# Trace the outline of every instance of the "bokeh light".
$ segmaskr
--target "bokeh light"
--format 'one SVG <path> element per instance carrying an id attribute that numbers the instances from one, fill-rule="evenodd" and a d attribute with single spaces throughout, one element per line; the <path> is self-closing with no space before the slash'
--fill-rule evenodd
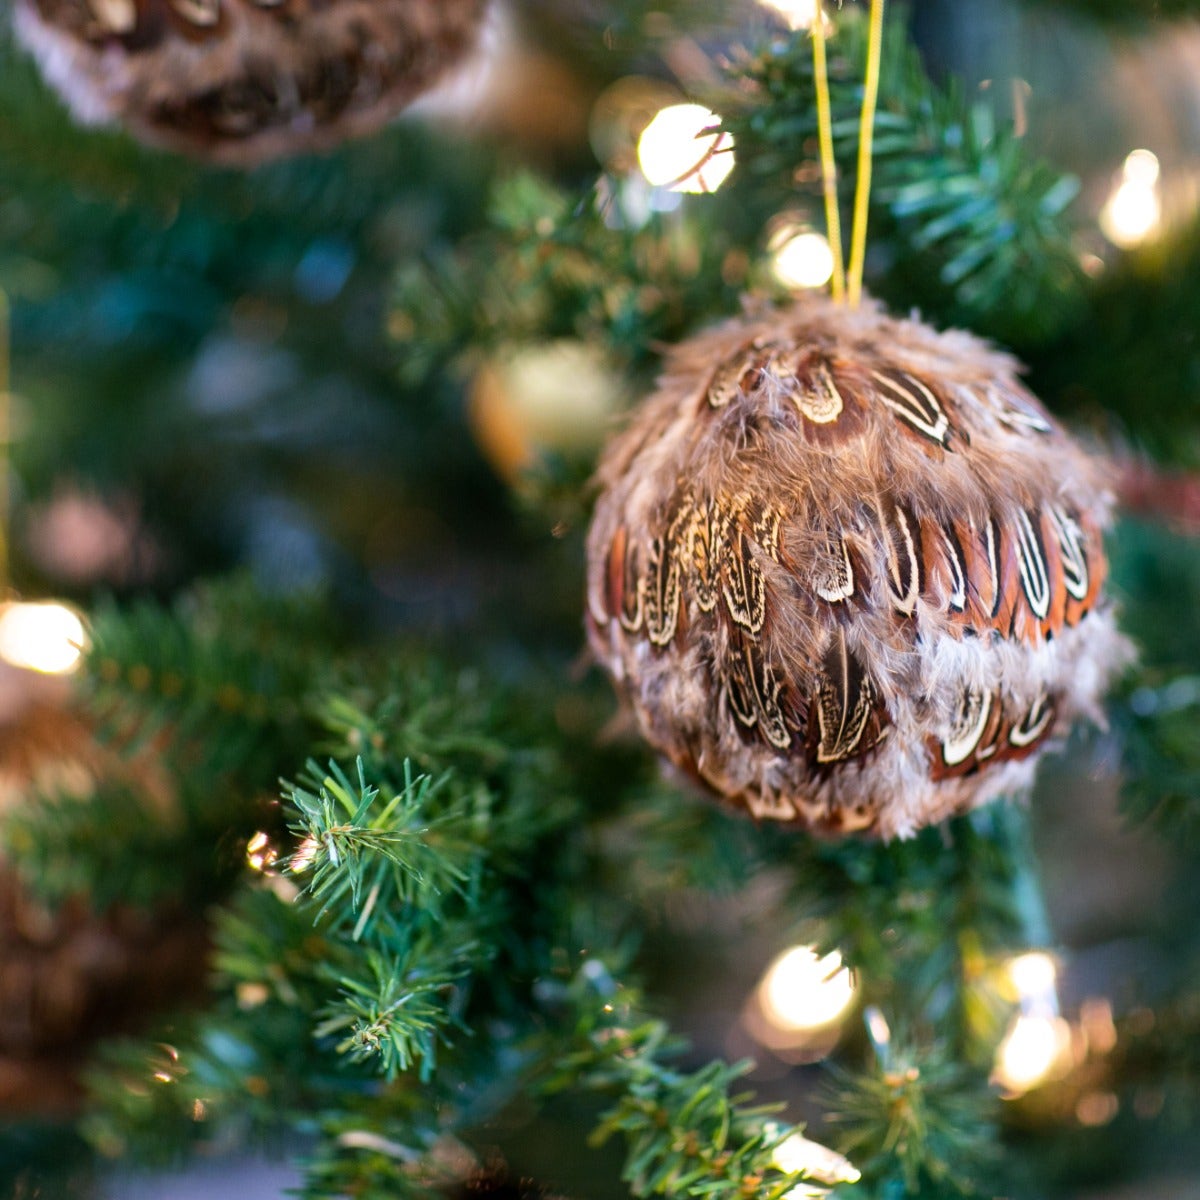
<path id="1" fill-rule="evenodd" d="M 1057 967 L 1052 957 L 1041 951 L 1032 951 L 1014 957 L 1007 965 L 1008 975 L 1023 1004 L 1027 1004 L 1032 1000 L 1045 1000 L 1056 996 Z"/>
<path id="2" fill-rule="evenodd" d="M 773 1166 L 785 1173 L 804 1174 L 808 1180 L 827 1185 L 858 1182 L 862 1173 L 844 1156 L 829 1148 L 797 1133 L 786 1137 L 773 1151 Z M 802 1184 L 786 1194 L 793 1200 L 812 1194 L 823 1195 L 825 1188 L 807 1188 Z"/>
<path id="3" fill-rule="evenodd" d="M 786 21 L 790 28 L 797 30 L 810 28 L 815 20 L 817 9 L 817 0 L 760 0 L 762 6 L 774 11 Z M 827 11 L 822 21 L 827 30 L 831 25 Z"/>
<path id="4" fill-rule="evenodd" d="M 1072 1056 L 1072 1038 L 1070 1024 L 1060 1016 L 1057 989 L 1058 967 L 1053 957 L 1043 951 L 1032 951 L 1013 957 L 1007 964 L 1007 975 L 1016 994 L 1019 1008 L 997 1050 L 992 1079 L 1010 1098 L 1017 1097 L 1060 1075 L 1069 1067 Z"/>
<path id="5" fill-rule="evenodd" d="M 1063 1017 L 1021 1014 L 1017 1016 L 998 1048 L 993 1075 L 994 1080 L 1009 1096 L 1018 1096 L 1059 1075 L 1070 1064 L 1071 1038 L 1070 1026 Z"/>
<path id="6" fill-rule="evenodd" d="M 1153 235 L 1161 223 L 1162 211 L 1158 188 L 1160 165 L 1156 155 L 1145 149 L 1136 149 L 1127 156 L 1123 166 L 1122 177 L 1100 213 L 1100 227 L 1110 242 L 1122 249 L 1131 249 L 1143 243 Z"/>
<path id="7" fill-rule="evenodd" d="M 31 603 L 13 602 L 0 609 L 0 658 L 14 666 L 47 674 L 66 674 L 76 669 L 82 656 L 86 638 L 84 627 L 79 615 L 66 605 L 50 602 Z"/>
<path id="8" fill-rule="evenodd" d="M 818 288 L 824 286 L 832 276 L 834 264 L 833 254 L 827 239 L 817 232 L 807 231 L 789 237 L 774 251 L 773 268 L 778 279 L 788 288 L 803 289 Z"/>
<path id="9" fill-rule="evenodd" d="M 644 129 L 638 143 L 638 162 L 645 177 L 652 185 L 690 193 L 711 193 L 718 189 L 732 170 L 735 162 L 733 137 L 725 131 L 716 131 L 722 118 L 699 104 L 677 104 L 661 109 Z"/>
<path id="10" fill-rule="evenodd" d="M 837 950 L 820 957 L 810 946 L 796 946 L 783 953 L 773 961 L 761 981 L 758 992 L 764 1016 L 778 1029 L 784 1032 L 799 1032 L 824 1029 L 840 1020 L 853 1002 L 855 991 L 852 977 Z"/>

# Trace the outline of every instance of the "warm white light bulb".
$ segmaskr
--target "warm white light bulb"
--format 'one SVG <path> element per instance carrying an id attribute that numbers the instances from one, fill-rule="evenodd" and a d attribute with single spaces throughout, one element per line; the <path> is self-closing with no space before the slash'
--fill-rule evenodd
<path id="1" fill-rule="evenodd" d="M 705 193 L 716 191 L 734 166 L 733 137 L 726 132 L 712 132 L 720 123 L 721 118 L 700 104 L 670 105 L 659 111 L 642 133 L 638 143 L 638 159 L 642 172 L 651 184 L 675 191 Z"/>
<path id="2" fill-rule="evenodd" d="M 1046 953 L 1039 951 L 1033 951 L 1014 957 L 1008 964 L 1008 974 L 1020 998 L 1024 1001 L 1034 998 L 1054 997 L 1056 993 L 1057 968 L 1053 959 Z"/>
<path id="3" fill-rule="evenodd" d="M 1146 187 L 1150 187 L 1157 183 L 1160 172 L 1160 164 L 1157 156 L 1149 149 L 1136 149 L 1126 156 L 1123 166 L 1123 173 L 1125 180 Z"/>
<path id="4" fill-rule="evenodd" d="M 1111 242 L 1122 249 L 1130 249 L 1147 240 L 1160 224 L 1162 215 L 1158 186 L 1160 167 L 1158 158 L 1149 150 L 1139 149 L 1131 152 L 1124 161 L 1121 181 L 1116 187 L 1100 213 L 1101 230 Z"/>
<path id="5" fill-rule="evenodd" d="M 763 1016 L 775 1028 L 791 1032 L 817 1030 L 833 1024 L 846 1012 L 854 999 L 854 986 L 850 971 L 842 965 L 841 955 L 834 951 L 820 958 L 810 947 L 796 946 L 774 959 L 759 985 L 759 998 Z"/>
<path id="6" fill-rule="evenodd" d="M 819 288 L 828 282 L 833 272 L 834 260 L 832 251 L 825 237 L 815 232 L 804 232 L 792 236 L 776 250 L 773 262 L 775 274 L 786 286 L 794 288 Z"/>
<path id="7" fill-rule="evenodd" d="M 816 17 L 817 7 L 817 0 L 759 0 L 762 5 L 777 12 L 793 30 L 810 29 Z M 828 12 L 823 13 L 823 26 L 827 34 L 833 29 Z"/>
<path id="8" fill-rule="evenodd" d="M 1068 1058 L 1070 1046 L 1070 1027 L 1062 1017 L 1032 1016 L 1022 1014 L 1016 1017 L 998 1048 L 993 1078 L 1007 1092 L 1014 1095 L 1023 1094 L 1054 1076 Z"/>
<path id="9" fill-rule="evenodd" d="M 824 1184 L 850 1183 L 857 1182 L 862 1174 L 842 1155 L 799 1134 L 792 1134 L 783 1140 L 773 1151 L 773 1165 L 780 1171 L 790 1174 L 803 1173 L 811 1179 Z"/>
<path id="10" fill-rule="evenodd" d="M 68 673 L 78 666 L 85 642 L 85 631 L 80 617 L 69 607 L 56 603 L 18 603 L 7 604 L 0 612 L 0 657 L 14 666 L 50 674 Z"/>

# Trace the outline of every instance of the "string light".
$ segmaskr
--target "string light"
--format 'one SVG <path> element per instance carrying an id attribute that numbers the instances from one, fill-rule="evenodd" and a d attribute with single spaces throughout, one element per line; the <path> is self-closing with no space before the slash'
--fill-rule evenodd
<path id="1" fill-rule="evenodd" d="M 780 954 L 769 966 L 747 1003 L 743 1016 L 745 1028 L 757 1042 L 785 1061 L 802 1062 L 816 1061 L 831 1052 L 838 1041 L 845 1016 L 854 1001 L 855 991 L 853 978 L 836 951 L 820 956 L 811 946 L 795 946 Z"/>
<path id="2" fill-rule="evenodd" d="M 778 279 L 786 286 L 797 289 L 822 287 L 831 279 L 834 267 L 834 257 L 827 239 L 818 232 L 808 231 L 791 235 L 774 251 L 773 268 Z"/>
<path id="3" fill-rule="evenodd" d="M 992 1079 L 1011 1097 L 1022 1095 L 1057 1075 L 1069 1060 L 1071 1036 L 1069 1024 L 1061 1017 L 1018 1015 L 998 1048 Z"/>
<path id="4" fill-rule="evenodd" d="M 801 1031 L 823 1028 L 839 1021 L 854 999 L 854 986 L 850 971 L 843 966 L 840 954 L 835 950 L 819 958 L 812 947 L 798 946 L 788 950 L 774 960 L 761 982 L 759 992 L 766 1015 L 779 1029 Z"/>
<path id="5" fill-rule="evenodd" d="M 593 105 L 589 119 L 588 132 L 589 141 L 598 161 L 613 175 L 620 177 L 636 174 L 638 165 L 637 154 L 638 141 L 648 125 L 660 111 L 685 100 L 678 90 L 661 80 L 639 76 L 625 76 L 618 79 L 600 93 Z"/>
<path id="6" fill-rule="evenodd" d="M 638 143 L 638 160 L 643 174 L 651 184 L 674 191 L 693 193 L 709 193 L 717 190 L 732 170 L 735 162 L 733 137 L 725 131 L 715 131 L 722 118 L 703 106 L 695 104 L 677 104 L 661 109 L 644 129 Z"/>
<path id="7" fill-rule="evenodd" d="M 1012 1099 L 1062 1074 L 1069 1065 L 1071 1058 L 1071 1028 L 1060 1015 L 1057 993 L 1057 965 L 1052 957 L 1040 950 L 1016 956 L 1008 963 L 1007 973 L 1018 999 L 1019 1009 L 997 1050 L 992 1079 Z"/>
<path id="8" fill-rule="evenodd" d="M 815 20 L 817 9 L 816 0 L 759 0 L 764 7 L 772 10 L 780 15 L 793 30 L 801 30 L 810 28 Z M 832 26 L 827 15 L 822 17 L 824 26 L 827 30 Z"/>
<path id="9" fill-rule="evenodd" d="M 85 630 L 80 616 L 71 607 L 55 602 L 34 603 L 13 601 L 0 607 L 0 659 L 15 667 L 53 675 L 68 674 L 79 666 L 86 643 Z M 8 585 L 10 490 L 11 393 L 9 389 L 10 361 L 10 311 L 6 294 L 0 289 L 0 591 Z"/>
<path id="10" fill-rule="evenodd" d="M 861 1172 L 845 1157 L 829 1148 L 795 1133 L 782 1140 L 773 1152 L 773 1165 L 784 1174 L 803 1174 L 808 1181 L 832 1186 L 843 1183 L 854 1183 L 861 1179 Z M 825 1195 L 826 1188 L 800 1185 L 786 1193 L 787 1200 L 798 1200 L 802 1197 Z"/>
<path id="11" fill-rule="evenodd" d="M 1048 954 L 1035 950 L 1015 957 L 1007 964 L 1007 974 L 1023 1003 L 1035 1002 L 1052 1004 L 1057 1009 L 1056 991 L 1057 969 L 1055 962 Z"/>
<path id="12" fill-rule="evenodd" d="M 1157 156 L 1147 149 L 1136 149 L 1127 156 L 1123 164 L 1122 177 L 1100 213 L 1100 226 L 1106 238 L 1121 249 L 1131 249 L 1146 241 L 1161 223 L 1161 204 L 1158 192 L 1160 165 Z"/>
<path id="13" fill-rule="evenodd" d="M 258 831 L 248 841 L 246 849 L 246 861 L 248 866 L 255 871 L 264 872 L 270 869 L 278 859 L 278 852 L 270 843 L 269 835 L 262 831 Z"/>
<path id="14" fill-rule="evenodd" d="M 13 602 L 0 609 L 0 658 L 14 666 L 47 674 L 65 674 L 73 671 L 78 667 L 86 641 L 85 630 L 79 615 L 66 605 L 50 602 L 31 603 Z"/>

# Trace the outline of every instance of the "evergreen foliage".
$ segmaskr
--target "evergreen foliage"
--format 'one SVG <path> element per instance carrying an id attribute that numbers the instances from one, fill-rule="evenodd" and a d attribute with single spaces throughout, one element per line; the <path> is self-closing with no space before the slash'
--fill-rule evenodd
<path id="1" fill-rule="evenodd" d="M 628 937 L 687 864 L 691 886 L 708 883 L 734 900 L 753 878 L 779 873 L 797 932 L 840 947 L 863 981 L 864 999 L 897 1026 L 895 1044 L 876 1045 L 831 1093 L 836 1135 L 864 1176 L 847 1194 L 966 1195 L 991 1176 L 990 1122 L 999 1116 L 987 1076 L 1007 1006 L 996 985 L 996 963 L 1031 936 L 1023 819 L 999 806 L 893 846 L 813 843 L 755 829 L 649 782 L 639 768 L 619 783 L 597 768 L 596 750 L 564 754 L 536 690 L 509 693 L 422 656 L 403 655 L 382 672 L 327 653 L 286 695 L 283 711 L 317 715 L 308 740 L 332 755 L 324 769 L 311 761 L 284 791 L 285 824 L 243 840 L 241 882 L 215 914 L 213 1000 L 151 1032 L 149 1040 L 113 1044 L 90 1076 L 94 1102 L 84 1128 L 97 1150 L 153 1161 L 188 1141 L 304 1134 L 312 1141 L 305 1194 L 423 1195 L 436 1186 L 438 1150 L 448 1136 L 465 1137 L 522 1091 L 545 1099 L 570 1090 L 605 1097 L 594 1141 L 619 1136 L 626 1144 L 625 1181 L 635 1195 L 783 1196 L 796 1181 L 774 1164 L 775 1147 L 794 1132 L 738 1088 L 746 1064 L 676 1065 L 687 1048 L 648 1007 L 635 984 Z M 178 647 L 197 645 L 214 609 L 236 630 L 261 629 L 262 601 L 239 583 L 152 618 L 147 607 L 105 617 L 92 654 L 92 674 L 141 637 L 141 663 L 178 663 Z M 141 718 L 176 702 L 198 722 L 156 725 L 165 760 L 185 751 L 204 723 L 195 705 L 147 686 L 131 689 L 122 709 Z M 244 762 L 242 734 L 211 702 L 210 743 L 229 742 L 215 762 Z M 281 721 L 261 735 L 262 763 L 285 751 L 291 737 Z M 176 829 L 168 860 L 205 829 Z M 324 690 L 332 666 L 358 682 Z M 675 870 L 660 878 L 654 868 L 674 847 Z M 232 635 L 227 677 L 242 680 Z M 111 691 L 97 685 L 91 702 L 111 708 Z M 644 860 L 631 874 L 623 868 L 631 845 Z M 674 832 L 690 826 L 684 857 Z M 220 697 L 201 677 L 194 692 Z"/>
<path id="2" fill-rule="evenodd" d="M 801 1180 L 778 1166 L 777 1150 L 801 1126 L 747 1092 L 748 1065 L 691 1048 L 655 978 L 654 936 L 676 899 L 703 893 L 728 919 L 706 937 L 837 948 L 856 973 L 869 1035 L 849 1034 L 812 1106 L 811 1137 L 844 1150 L 862 1177 L 838 1186 L 846 1200 L 1033 1194 L 1012 1152 L 1023 1110 L 1000 1098 L 990 1074 L 1014 1001 L 1002 967 L 1012 952 L 1050 944 L 1028 811 L 996 805 L 899 844 L 822 843 L 744 822 L 664 783 L 640 747 L 598 736 L 611 704 L 592 682 L 570 681 L 565 659 L 577 646 L 578 536 L 586 489 L 570 468 L 531 504 L 530 536 L 470 451 L 459 403 L 461 377 L 498 349 L 568 336 L 599 345 L 635 390 L 653 372 L 661 345 L 782 290 L 770 273 L 769 230 L 781 215 L 815 225 L 811 56 L 804 34 L 779 34 L 733 57 L 708 96 L 737 140 L 738 168 L 720 193 L 679 210 L 644 212 L 648 198 L 616 175 L 512 168 L 501 153 L 403 128 L 338 155 L 234 176 L 140 150 L 123 137 L 73 128 L 10 46 L 0 46 L 0 283 L 15 296 L 20 373 L 42 431 L 16 451 L 26 498 L 44 497 L 63 468 L 93 482 L 134 483 L 163 503 L 153 517 L 195 574 L 223 559 L 254 488 L 308 490 L 332 526 L 351 508 L 423 514 L 439 570 L 463 540 L 483 547 L 489 610 L 467 637 L 452 605 L 472 585 L 448 567 L 424 608 L 411 598 L 427 581 L 404 577 L 404 644 L 380 644 L 345 595 L 283 599 L 243 580 L 199 587 L 174 600 L 96 603 L 78 698 L 115 761 L 101 779 L 23 798 L 0 821 L 1 848 L 43 899 L 210 911 L 213 941 L 209 994 L 98 1052 L 81 1130 L 100 1155 L 164 1162 L 181 1151 L 263 1143 L 303 1155 L 305 1197 L 417 1197 L 446 1188 L 455 1145 L 488 1146 L 499 1114 L 573 1100 L 595 1125 L 591 1142 L 621 1144 L 624 1188 L 638 1197 L 785 1198 Z M 1164 458 L 1195 466 L 1194 314 L 1200 299 L 1192 246 L 1139 258 L 1095 286 L 1075 271 L 1070 179 L 1035 161 L 988 110 L 930 82 L 897 17 L 888 35 L 878 119 L 870 284 L 884 298 L 1012 341 L 1030 356 L 1039 391 Z M 1155 829 L 1181 879 L 1196 869 L 1198 624 L 1183 603 L 1200 585 L 1193 541 L 1130 522 L 1115 540 L 1116 587 L 1145 659 L 1089 753 L 1123 763 L 1126 815 Z M 1102 1082 L 1128 1108 L 1147 1086 L 1196 1103 L 1199 952 L 1182 890 L 1160 914 L 1177 964 L 1153 986 L 1133 980 Z M 216 421 L 188 390 L 214 334 L 291 357 L 277 389 Z M 861 91 L 862 19 L 847 4 L 832 45 L 834 128 L 846 202 Z M 622 70 L 638 60 L 658 9 L 623 3 L 608 30 Z M 1039 1126 L 1051 1151 L 1071 1108 Z"/>
<path id="3" fill-rule="evenodd" d="M 954 90 L 944 91 L 931 83 L 914 48 L 903 35 L 903 17 L 893 16 L 885 40 L 874 141 L 872 242 L 878 253 L 889 253 L 892 277 L 903 282 L 907 297 L 950 324 L 978 326 L 1003 339 L 1018 328 L 1025 338 L 1047 336 L 1070 318 L 1080 282 L 1066 210 L 1078 191 L 1078 182 L 1031 158 L 1014 130 L 999 125 L 987 101 L 968 102 Z M 751 106 L 728 119 L 750 171 L 765 175 L 778 195 L 796 170 L 795 146 L 814 143 L 816 131 L 812 57 L 805 34 L 772 46 L 738 64 L 738 74 L 754 86 Z M 830 56 L 831 118 L 843 205 L 852 196 L 867 23 L 852 9 L 842 12 Z M 921 279 L 937 280 L 935 289 L 910 290 Z"/>
<path id="4" fill-rule="evenodd" d="M 1147 22 L 1160 22 L 1193 18 L 1200 14 L 1200 10 L 1194 0 L 1029 0 L 1034 3 L 1054 5 L 1093 20 L 1110 23 L 1122 30 L 1135 32 L 1144 29 Z"/>

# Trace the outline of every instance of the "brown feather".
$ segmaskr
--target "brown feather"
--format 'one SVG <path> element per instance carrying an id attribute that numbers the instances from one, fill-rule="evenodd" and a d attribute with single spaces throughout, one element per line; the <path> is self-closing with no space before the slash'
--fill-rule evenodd
<path id="1" fill-rule="evenodd" d="M 228 163 L 252 165 L 273 157 L 323 149 L 376 130 L 469 54 L 479 37 L 488 0 L 258 0 L 15 0 L 15 29 L 52 84 L 83 122 L 118 122 L 146 142 Z"/>
<path id="2" fill-rule="evenodd" d="M 898 836 L 1030 782 L 1037 754 L 1076 718 L 1095 714 L 1101 689 L 1130 655 L 1101 590 L 1105 571 L 1101 538 L 1111 509 L 1100 471 L 1017 381 L 1013 361 L 967 335 L 889 318 L 870 302 L 856 311 L 817 298 L 762 319 L 734 321 L 678 348 L 659 387 L 610 446 L 599 468 L 601 490 L 589 538 L 589 598 L 591 645 L 631 702 L 650 742 L 708 788 L 758 816 L 831 834 L 857 830 Z"/>

